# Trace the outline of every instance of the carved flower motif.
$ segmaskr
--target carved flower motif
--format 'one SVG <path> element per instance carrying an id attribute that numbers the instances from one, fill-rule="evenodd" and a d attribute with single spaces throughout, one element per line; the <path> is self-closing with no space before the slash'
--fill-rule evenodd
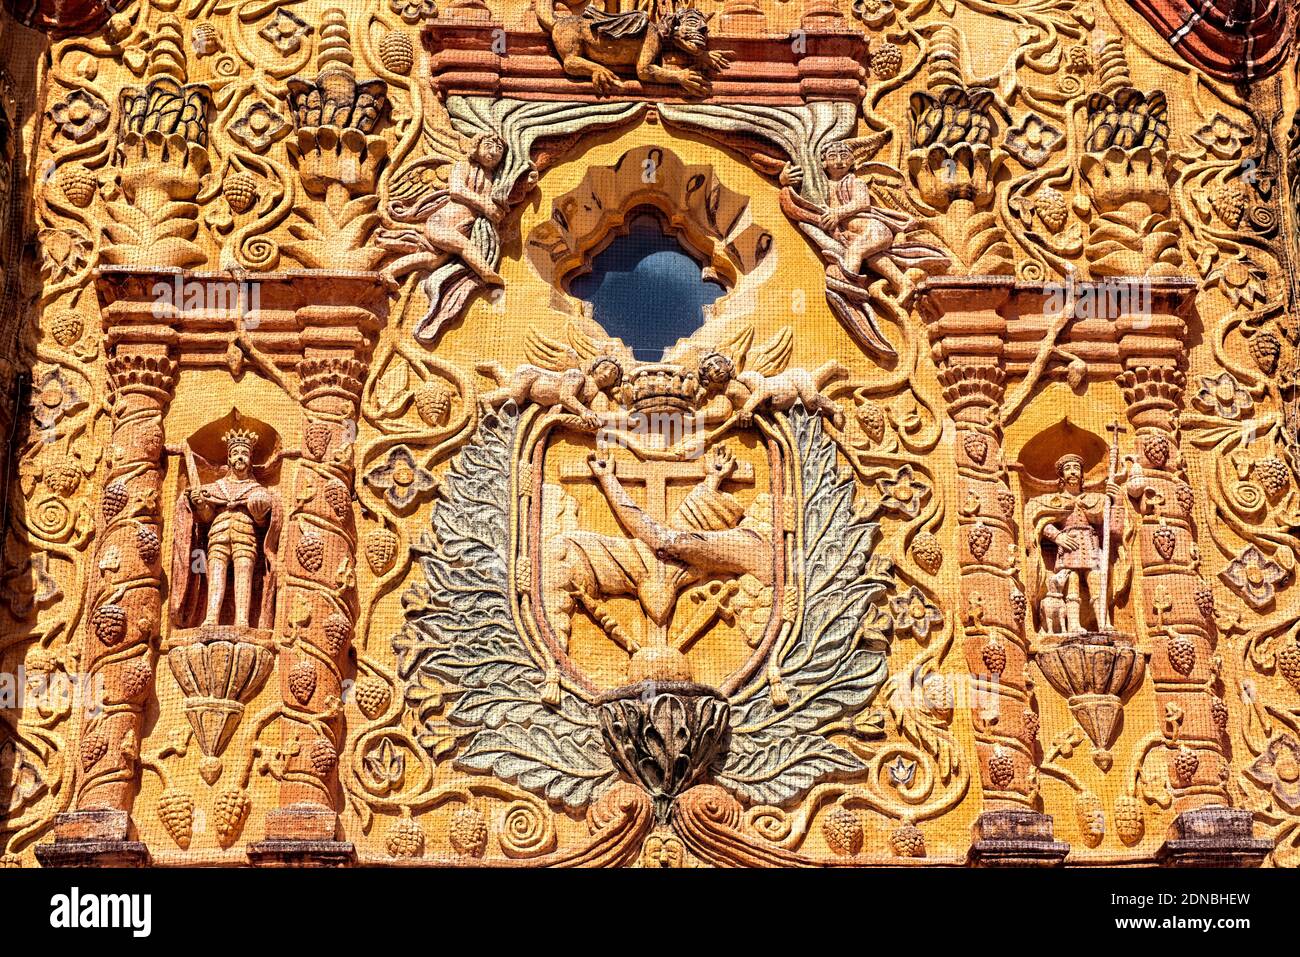
<path id="1" fill-rule="evenodd" d="M 1250 545 L 1219 574 L 1222 580 L 1255 609 L 1264 607 L 1274 600 L 1277 585 L 1286 579 L 1288 573 L 1278 563 L 1267 557 L 1255 545 Z"/>
<path id="2" fill-rule="evenodd" d="M 942 627 L 943 621 L 943 612 L 927 598 L 916 586 L 912 586 L 907 592 L 890 598 L 890 607 L 896 634 L 911 634 L 918 640 L 926 639 L 932 629 Z"/>
<path id="3" fill-rule="evenodd" d="M 55 368 L 42 375 L 32 393 L 32 411 L 33 417 L 41 428 L 48 429 L 55 427 L 62 419 L 86 407 L 87 402 L 68 381 L 61 369 Z"/>
<path id="4" fill-rule="evenodd" d="M 1193 398 L 1193 403 L 1203 411 L 1228 419 L 1239 419 L 1249 415 L 1253 409 L 1254 403 L 1250 395 L 1230 372 L 1225 371 L 1217 376 L 1200 376 L 1200 387 Z"/>
<path id="5" fill-rule="evenodd" d="M 917 765 L 915 760 L 905 759 L 900 753 L 888 767 L 889 774 L 892 785 L 896 788 L 908 787 L 914 778 Z"/>
<path id="6" fill-rule="evenodd" d="M 389 8 L 408 24 L 414 24 L 437 17 L 438 13 L 438 8 L 434 0 L 389 0 Z"/>
<path id="7" fill-rule="evenodd" d="M 867 27 L 878 28 L 892 21 L 896 12 L 895 6 L 892 0 L 854 0 L 852 7 L 854 13 Z"/>
<path id="8" fill-rule="evenodd" d="M 262 152 L 289 132 L 288 121 L 276 113 L 262 101 L 258 100 L 252 102 L 241 118 L 231 125 L 229 132 L 238 142 L 255 152 Z"/>
<path id="9" fill-rule="evenodd" d="M 64 229 L 46 229 L 39 230 L 38 239 L 42 250 L 43 268 L 48 274 L 51 281 L 55 282 L 79 272 L 86 267 L 93 249 L 91 242 L 83 235 Z"/>
<path id="10" fill-rule="evenodd" d="M 1192 135 L 1194 139 L 1216 157 L 1220 159 L 1233 159 L 1239 156 L 1253 140 L 1253 136 L 1245 127 L 1217 113 L 1212 120 Z"/>
<path id="11" fill-rule="evenodd" d="M 283 56 L 295 53 L 301 46 L 302 38 L 311 32 L 311 28 L 306 23 L 284 8 L 278 8 L 275 19 L 259 31 L 259 36 L 271 43 Z"/>
<path id="12" fill-rule="evenodd" d="M 882 495 L 881 506 L 888 511 L 904 515 L 909 518 L 915 518 L 931 493 L 930 487 L 916 477 L 910 465 L 905 465 L 891 478 L 880 478 L 877 483 Z"/>
<path id="13" fill-rule="evenodd" d="M 1019 124 L 1008 131 L 1005 141 L 1005 146 L 1008 151 L 1027 167 L 1033 169 L 1042 165 L 1063 140 L 1063 132 L 1034 113 L 1028 113 Z"/>
<path id="14" fill-rule="evenodd" d="M 1290 734 L 1282 734 L 1272 740 L 1257 760 L 1243 772 L 1252 782 L 1269 791 L 1277 804 L 1290 813 L 1300 812 L 1300 743 Z"/>
<path id="15" fill-rule="evenodd" d="M 399 512 L 408 509 L 424 494 L 434 488 L 435 481 L 432 475 L 416 463 L 410 450 L 405 446 L 396 446 L 389 453 L 385 462 L 366 475 L 366 482 L 377 490 L 381 491 L 390 507 Z"/>
<path id="16" fill-rule="evenodd" d="M 1264 282 L 1267 276 L 1266 272 L 1247 257 L 1222 260 L 1220 265 L 1207 276 L 1207 282 L 1217 282 L 1218 287 L 1234 306 L 1250 307 L 1265 300 Z"/>
<path id="17" fill-rule="evenodd" d="M 48 115 L 62 135 L 78 143 L 88 140 L 104 127 L 110 117 L 110 110 L 103 100 L 88 91 L 77 89 L 71 92 L 66 99 L 49 108 Z"/>

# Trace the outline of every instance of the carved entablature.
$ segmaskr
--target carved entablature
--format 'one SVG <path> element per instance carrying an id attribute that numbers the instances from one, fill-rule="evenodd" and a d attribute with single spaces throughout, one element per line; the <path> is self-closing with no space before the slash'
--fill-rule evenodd
<path id="1" fill-rule="evenodd" d="M 601 99 L 659 102 L 698 101 L 788 106 L 818 100 L 858 101 L 867 88 L 867 38 L 840 17 L 801 29 L 799 36 L 732 34 L 697 22 L 678 13 L 665 42 L 653 37 L 657 22 L 641 23 L 601 22 L 551 0 L 539 0 L 550 16 L 539 11 L 534 29 L 509 28 L 495 20 L 460 20 L 442 17 L 429 21 L 422 31 L 434 86 L 444 96 L 489 96 L 582 102 Z M 629 47 L 604 61 L 588 49 L 603 31 Z M 666 69 L 659 64 L 665 57 L 681 62 Z M 696 40 L 682 35 L 694 32 L 701 37 L 695 54 Z"/>

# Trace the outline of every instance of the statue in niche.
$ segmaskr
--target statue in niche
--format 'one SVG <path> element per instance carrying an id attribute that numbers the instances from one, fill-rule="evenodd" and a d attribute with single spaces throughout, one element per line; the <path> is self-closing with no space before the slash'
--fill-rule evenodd
<path id="1" fill-rule="evenodd" d="M 272 629 L 276 586 L 276 558 L 283 515 L 280 497 L 257 477 L 279 458 L 270 454 L 274 434 L 268 429 L 259 430 L 233 410 L 216 448 L 224 451 L 224 464 L 216 466 L 195 449 L 212 443 L 216 430 L 209 427 L 197 433 L 181 450 L 185 457 L 188 485 L 178 498 L 175 511 L 171 603 L 173 622 L 180 627 L 232 625 L 241 629 Z M 205 483 L 201 478 L 200 464 L 215 477 Z M 258 452 L 267 456 L 259 466 L 253 463 Z"/>
<path id="2" fill-rule="evenodd" d="M 1123 538 L 1125 518 L 1123 504 L 1112 468 L 1102 491 L 1086 489 L 1083 457 L 1070 452 L 1057 459 L 1058 490 L 1033 497 L 1026 503 L 1026 517 L 1037 549 L 1037 586 L 1035 591 L 1040 613 L 1040 627 L 1044 633 L 1071 635 L 1110 629 L 1109 609 L 1119 576 L 1113 574 Z"/>
<path id="3" fill-rule="evenodd" d="M 447 256 L 458 257 L 488 285 L 503 285 L 503 280 L 472 238 L 474 223 L 482 217 L 495 226 L 505 217 L 507 210 L 493 198 L 493 175 L 504 159 L 507 147 L 503 139 L 495 134 L 481 134 L 471 143 L 466 156 L 453 164 L 446 189 L 420 190 L 407 202 L 393 202 L 392 215 L 398 221 L 423 224 L 419 228 L 379 229 L 376 239 L 384 248 L 405 254 L 381 270 L 384 280 L 395 287 L 408 272 L 434 270 Z"/>

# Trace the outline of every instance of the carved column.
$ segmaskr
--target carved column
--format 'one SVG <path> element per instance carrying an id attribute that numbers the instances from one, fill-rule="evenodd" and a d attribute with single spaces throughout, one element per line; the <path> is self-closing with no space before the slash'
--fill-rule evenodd
<path id="1" fill-rule="evenodd" d="M 280 788 L 280 806 L 268 814 L 265 840 L 248 848 L 251 862 L 262 865 L 311 864 L 345 864 L 356 855 L 352 844 L 337 839 L 339 795 L 337 764 L 343 733 L 341 718 L 342 670 L 348 656 L 356 615 L 355 575 L 356 533 L 352 505 L 355 475 L 354 449 L 359 399 L 365 375 L 364 364 L 349 357 L 311 355 L 297 364 L 303 409 L 303 456 L 299 461 L 292 502 L 287 504 L 278 629 L 286 645 L 280 655 L 279 674 L 285 712 L 281 725 L 282 746 L 289 756 Z"/>
<path id="2" fill-rule="evenodd" d="M 1196 494 L 1188 478 L 1180 449 L 1177 416 L 1182 403 L 1185 377 L 1174 358 L 1128 357 L 1120 380 L 1133 430 L 1136 467 L 1126 487 L 1141 520 L 1134 545 L 1135 566 L 1140 577 L 1141 613 L 1150 649 L 1149 669 L 1162 719 L 1167 775 L 1178 814 L 1158 855 L 1168 865 L 1258 866 L 1271 848 L 1271 842 L 1253 838 L 1251 811 L 1232 808 L 1227 786 L 1229 764 L 1225 749 L 1228 715 L 1218 672 L 1213 590 L 1198 572 L 1199 559 L 1194 511 Z"/>
<path id="3" fill-rule="evenodd" d="M 1052 818 L 1036 810 L 1038 717 L 1028 672 L 1029 644 L 1025 634 L 1025 598 L 1016 563 L 1018 535 L 1016 505 L 1003 460 L 999 409 L 1003 400 L 1006 376 L 1002 363 L 1004 320 L 999 311 L 1007 302 L 1014 284 L 1009 276 L 930 281 L 918 296 L 919 307 L 927 322 L 949 414 L 955 429 L 953 444 L 957 470 L 958 556 L 961 566 L 961 610 L 971 706 L 979 760 L 983 810 L 977 821 L 969 858 L 975 865 L 1054 865 L 1063 862 L 1070 845 L 1053 840 Z"/>
<path id="4" fill-rule="evenodd" d="M 56 816 L 55 843 L 36 847 L 38 859 L 47 866 L 92 865 L 113 866 L 146 864 L 149 855 L 144 845 L 133 838 L 130 810 L 137 783 L 141 721 L 148 693 L 153 686 L 154 649 L 162 608 L 160 493 L 164 444 L 162 417 L 175 384 L 175 366 L 162 345 L 121 348 L 107 362 L 113 427 L 104 462 L 104 480 L 96 523 L 96 547 L 89 585 L 80 667 L 88 679 L 80 691 L 102 706 L 88 711 L 90 701 L 82 700 L 79 750 L 70 758 L 80 765 L 73 811 Z"/>

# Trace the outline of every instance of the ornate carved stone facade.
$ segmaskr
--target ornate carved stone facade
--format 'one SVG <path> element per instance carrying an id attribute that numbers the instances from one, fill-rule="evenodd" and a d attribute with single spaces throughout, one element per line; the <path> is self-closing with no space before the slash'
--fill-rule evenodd
<path id="1" fill-rule="evenodd" d="M 550 0 L 258 0 L 14 3 L 0 12 L 0 407 L 5 523 L 0 571 L 0 859 L 7 865 L 865 866 L 886 864 L 1295 866 L 1300 860 L 1300 441 L 1299 424 L 1300 88 L 1288 5 L 1178 0 L 739 0 L 568 5 Z M 632 321 L 594 292 L 619 281 L 651 316 Z M 614 267 L 650 221 L 668 251 Z M 683 263 L 705 306 L 673 306 Z"/>

